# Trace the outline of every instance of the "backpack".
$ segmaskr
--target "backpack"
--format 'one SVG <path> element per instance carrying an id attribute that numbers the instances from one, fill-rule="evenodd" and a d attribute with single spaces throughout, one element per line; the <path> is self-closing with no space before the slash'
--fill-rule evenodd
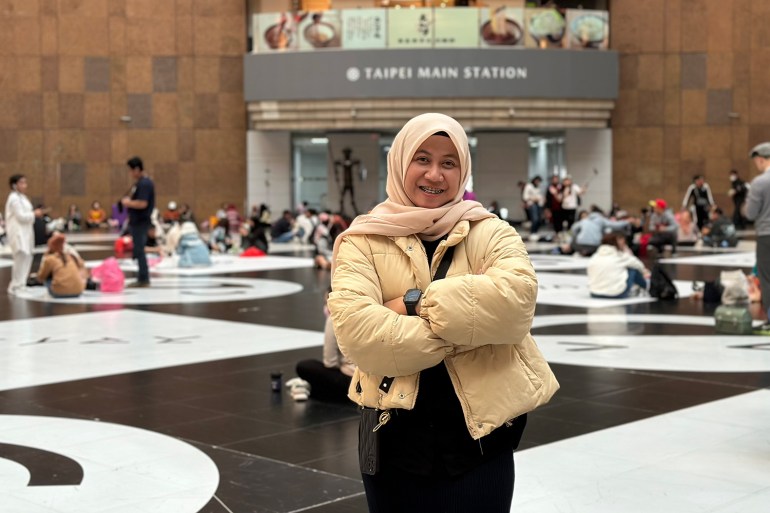
<path id="1" fill-rule="evenodd" d="M 673 300 L 678 298 L 678 292 L 673 282 L 666 272 L 663 270 L 661 266 L 656 264 L 652 269 L 650 279 L 650 285 L 649 292 L 651 296 L 663 300 Z"/>

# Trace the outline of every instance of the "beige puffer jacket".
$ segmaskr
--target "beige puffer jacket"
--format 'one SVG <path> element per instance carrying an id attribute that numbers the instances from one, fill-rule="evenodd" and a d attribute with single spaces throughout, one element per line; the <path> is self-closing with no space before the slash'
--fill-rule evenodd
<path id="1" fill-rule="evenodd" d="M 351 382 L 349 397 L 359 405 L 384 409 L 396 408 L 413 409 L 418 391 L 419 371 L 436 365 L 444 360 L 464 413 L 468 430 L 474 439 L 481 438 L 506 422 L 547 402 L 558 388 L 558 383 L 529 333 L 534 314 L 537 291 L 536 277 L 521 237 L 509 224 L 495 218 L 475 222 L 461 221 L 440 244 L 429 268 L 424 247 L 416 236 L 392 237 L 373 235 L 352 235 L 344 238 L 339 249 L 328 303 L 340 348 L 358 367 Z M 383 306 L 384 302 L 400 297 L 411 287 L 424 291 L 419 316 L 400 315 Z M 449 245 L 457 246 L 446 279 L 430 282 L 442 257 Z M 384 376 L 396 377 L 387 391 L 379 389 Z"/>

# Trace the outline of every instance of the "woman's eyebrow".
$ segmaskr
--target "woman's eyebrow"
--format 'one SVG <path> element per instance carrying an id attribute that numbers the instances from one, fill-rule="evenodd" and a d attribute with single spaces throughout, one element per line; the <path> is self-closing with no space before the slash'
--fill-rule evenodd
<path id="1" fill-rule="evenodd" d="M 422 153 L 428 155 L 433 156 L 433 154 L 427 150 L 425 149 L 419 149 L 415 151 L 415 155 Z M 440 155 L 440 157 L 449 157 L 457 159 L 459 159 L 459 155 L 456 153 L 450 153 L 448 154 Z"/>

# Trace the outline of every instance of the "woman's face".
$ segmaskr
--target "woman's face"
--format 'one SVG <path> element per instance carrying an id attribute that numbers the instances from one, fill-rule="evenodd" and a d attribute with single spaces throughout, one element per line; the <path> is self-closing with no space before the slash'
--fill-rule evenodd
<path id="1" fill-rule="evenodd" d="M 16 189 L 19 193 L 24 194 L 25 194 L 28 186 L 27 179 L 24 177 L 19 179 L 16 183 Z"/>
<path id="2" fill-rule="evenodd" d="M 438 135 L 432 135 L 417 149 L 406 171 L 404 186 L 405 192 L 415 206 L 425 208 L 438 208 L 454 200 L 460 189 L 461 172 L 459 155 L 453 143 L 449 137 Z"/>

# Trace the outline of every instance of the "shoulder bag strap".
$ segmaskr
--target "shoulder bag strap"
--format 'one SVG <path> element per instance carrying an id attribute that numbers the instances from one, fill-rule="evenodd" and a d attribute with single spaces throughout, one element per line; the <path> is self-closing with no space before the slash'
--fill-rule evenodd
<path id="1" fill-rule="evenodd" d="M 433 281 L 442 279 L 446 276 L 448 269 L 451 264 L 455 247 L 456 246 L 451 246 L 446 249 L 435 275 L 434 276 Z M 395 378 L 385 376 L 381 382 L 379 387 L 382 392 L 386 394 L 389 392 L 391 385 Z"/>
<path id="2" fill-rule="evenodd" d="M 446 249 L 444 254 L 437 270 L 433 278 L 433 281 L 437 280 L 442 279 L 446 276 L 447 271 L 451 264 L 455 247 L 456 246 L 451 246 Z"/>

